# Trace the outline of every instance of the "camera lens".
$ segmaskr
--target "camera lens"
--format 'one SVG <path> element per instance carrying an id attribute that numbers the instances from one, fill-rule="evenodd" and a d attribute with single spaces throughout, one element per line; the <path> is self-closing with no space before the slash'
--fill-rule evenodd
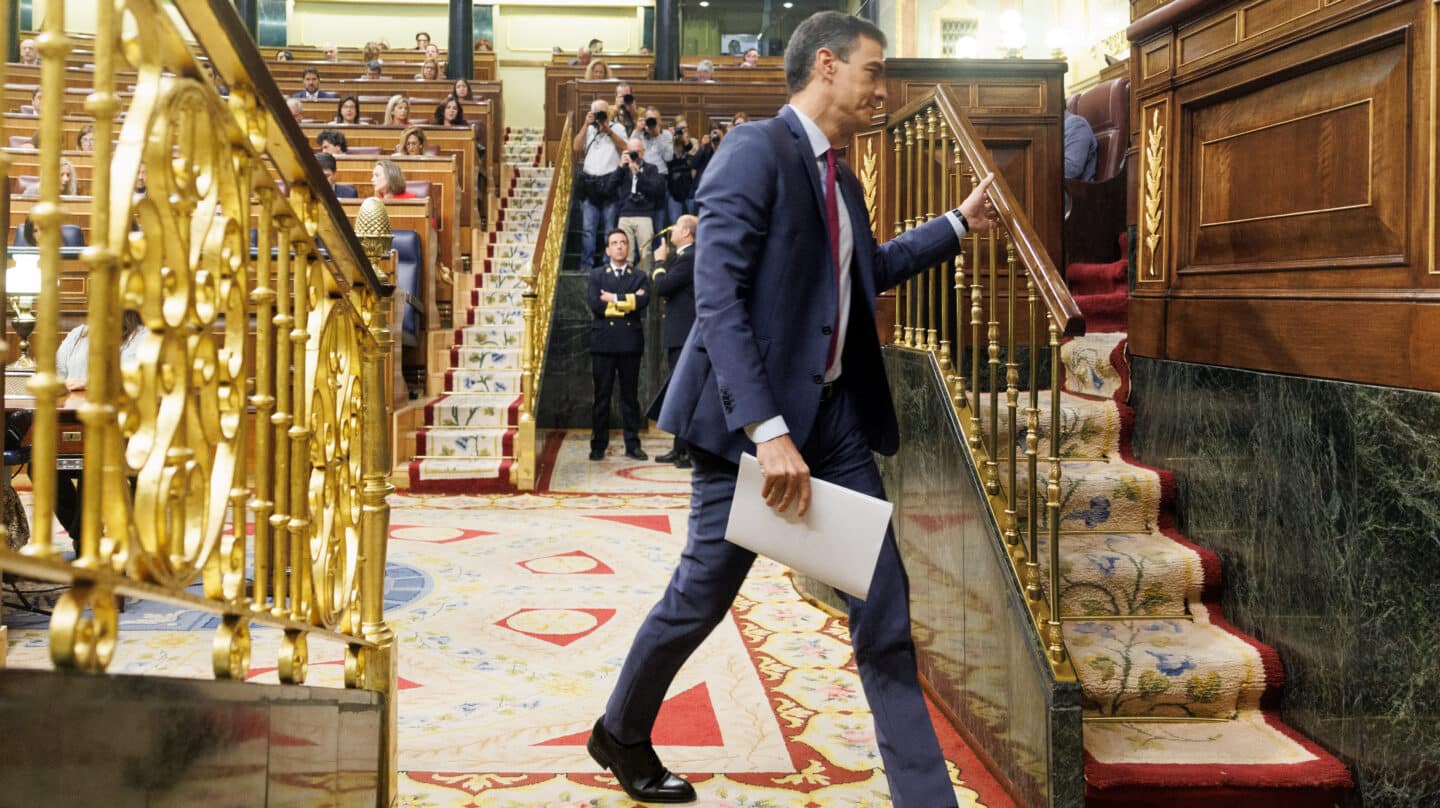
<path id="1" fill-rule="evenodd" d="M 710 134 L 710 143 L 717 146 L 720 141 L 720 136 L 717 134 Z"/>
<path id="2" fill-rule="evenodd" d="M 629 156 L 632 162 L 636 162 L 637 163 L 641 161 L 640 154 L 636 151 L 630 151 Z"/>
<path id="3" fill-rule="evenodd" d="M 623 101 L 625 105 L 633 104 L 634 100 L 633 94 L 628 93 L 623 95 Z"/>
<path id="4" fill-rule="evenodd" d="M 645 122 L 647 128 L 653 128 L 657 125 L 658 121 L 655 117 L 646 117 Z"/>
<path id="5" fill-rule="evenodd" d="M 597 111 L 594 115 L 596 122 L 604 123 L 607 119 L 607 112 L 603 111 Z"/>

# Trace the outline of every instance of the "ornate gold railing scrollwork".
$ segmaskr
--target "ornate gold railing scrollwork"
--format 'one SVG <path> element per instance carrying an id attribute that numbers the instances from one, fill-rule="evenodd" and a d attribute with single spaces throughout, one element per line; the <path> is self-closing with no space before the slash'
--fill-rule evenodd
<path id="1" fill-rule="evenodd" d="M 944 378 L 977 475 L 989 499 L 992 515 L 1010 556 L 1018 583 L 1027 594 L 1037 635 L 1046 646 L 1057 678 L 1075 678 L 1066 653 L 1058 616 L 1061 467 L 1060 339 L 1084 333 L 1084 320 L 1029 221 L 951 91 L 938 86 L 889 117 L 882 142 L 892 146 L 886 178 L 896 235 L 959 205 L 985 174 L 997 174 L 989 194 L 999 225 L 988 233 L 967 235 L 953 259 L 929 269 L 897 289 L 892 345 L 932 353 Z M 1041 352 L 1049 352 L 1049 378 L 1040 376 Z M 1049 422 L 1042 421 L 1041 386 L 1049 400 Z M 1049 443 L 1042 472 L 1041 441 Z M 1021 376 L 1028 376 L 1028 389 L 1021 390 Z"/>
<path id="2" fill-rule="evenodd" d="M 526 289 L 523 298 L 524 332 L 522 363 L 521 399 L 515 463 L 517 488 L 530 491 L 535 487 L 539 453 L 535 417 L 552 319 L 556 284 L 563 255 L 566 233 L 569 225 L 573 179 L 573 152 L 567 147 L 573 135 L 573 116 L 567 119 L 563 130 L 559 160 L 555 164 L 539 236 L 530 271 L 525 278 Z"/>
<path id="3" fill-rule="evenodd" d="M 15 552 L 0 545 L 0 569 L 69 585 L 50 621 L 51 660 L 58 667 L 104 672 L 121 637 L 115 596 L 160 600 L 221 616 L 212 654 L 215 677 L 244 680 L 249 674 L 252 625 L 284 631 L 277 663 L 282 683 L 306 682 L 310 640 L 336 642 L 345 648 L 345 685 L 386 694 L 382 801 L 394 797 L 396 644 L 382 612 L 389 516 L 391 315 L 393 284 L 376 265 L 390 253 L 383 203 L 365 207 L 371 237 L 363 245 L 337 202 L 232 5 L 225 0 L 174 0 L 184 31 L 159 0 L 110 0 L 97 7 L 93 91 L 86 102 L 95 124 L 96 170 L 88 212 L 59 197 L 66 3 L 51 0 L 38 43 L 42 55 L 41 192 L 34 209 L 42 278 L 35 341 L 32 470 L 35 527 L 29 544 Z M 57 374 L 61 214 L 89 214 L 88 380 L 79 416 L 84 425 L 82 528 L 77 559 L 65 560 L 49 529 L 56 493 L 57 421 L 66 388 Z M 210 82 L 186 40 L 196 41 L 230 89 L 227 98 Z M 113 80 L 117 69 L 134 70 L 135 85 L 127 107 L 121 110 Z M 122 345 L 122 324 L 132 311 L 143 328 Z M 186 591 L 199 580 L 204 594 Z"/>

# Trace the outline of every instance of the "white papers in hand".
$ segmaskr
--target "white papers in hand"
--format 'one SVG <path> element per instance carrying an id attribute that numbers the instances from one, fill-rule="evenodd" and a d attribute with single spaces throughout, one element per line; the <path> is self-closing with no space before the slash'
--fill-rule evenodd
<path id="1" fill-rule="evenodd" d="M 794 505 L 782 516 L 768 506 L 761 495 L 762 477 L 756 457 L 745 453 L 740 459 L 738 477 L 726 532 L 726 540 L 786 565 L 803 574 L 822 581 L 862 600 L 866 598 L 893 509 L 890 503 L 825 481 L 812 479 L 810 508 L 804 518 L 796 517 Z"/>

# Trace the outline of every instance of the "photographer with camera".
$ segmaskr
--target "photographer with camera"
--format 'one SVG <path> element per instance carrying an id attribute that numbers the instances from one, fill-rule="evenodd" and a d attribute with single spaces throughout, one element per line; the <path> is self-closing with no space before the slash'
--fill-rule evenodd
<path id="1" fill-rule="evenodd" d="M 600 234 L 614 229 L 617 225 L 619 200 L 615 188 L 615 173 L 620 164 L 620 153 L 625 150 L 625 131 L 621 125 L 609 119 L 609 105 L 603 100 L 598 99 L 593 102 L 584 122 L 575 135 L 572 146 L 576 153 L 581 167 L 575 185 L 575 193 L 581 200 L 583 229 L 581 252 L 581 268 L 588 270 L 596 264 L 597 240 Z"/>
<path id="2" fill-rule="evenodd" d="M 669 162 L 674 158 L 673 133 L 669 128 L 662 128 L 660 111 L 655 106 L 647 106 L 644 111 L 644 117 L 639 128 L 631 133 L 631 138 L 639 138 L 644 145 L 644 158 L 649 164 L 653 165 L 668 182 Z M 660 232 L 668 224 L 666 199 L 669 194 L 664 194 L 657 202 L 657 206 L 652 215 L 654 232 Z M 640 248 L 649 251 L 648 243 Z"/>
<path id="3" fill-rule="evenodd" d="M 681 216 L 687 214 L 694 215 L 696 211 L 694 199 L 694 190 L 696 186 L 694 163 L 698 149 L 698 142 L 688 135 L 687 121 L 683 115 L 676 115 L 672 129 L 673 157 L 668 164 L 668 177 L 669 193 L 666 202 L 669 222 L 678 222 Z"/>
<path id="4" fill-rule="evenodd" d="M 705 171 L 709 163 L 714 156 L 724 136 L 722 130 L 718 127 L 712 127 L 697 149 L 693 162 L 694 170 L 694 187 L 698 189 Z"/>
<path id="5" fill-rule="evenodd" d="M 613 192 L 619 201 L 618 229 L 625 232 L 630 241 L 630 254 L 636 256 L 643 272 L 648 276 L 652 266 L 653 257 L 649 247 L 654 235 L 654 210 L 662 207 L 667 188 L 665 177 L 645 157 L 645 146 L 641 138 L 632 138 L 628 143 L 628 150 L 620 155 L 620 165 L 612 176 Z"/>
<path id="6" fill-rule="evenodd" d="M 627 133 L 633 132 L 637 124 L 637 118 L 634 98 L 631 87 L 627 82 L 616 85 L 615 97 L 611 107 L 611 118 L 622 126 Z"/>

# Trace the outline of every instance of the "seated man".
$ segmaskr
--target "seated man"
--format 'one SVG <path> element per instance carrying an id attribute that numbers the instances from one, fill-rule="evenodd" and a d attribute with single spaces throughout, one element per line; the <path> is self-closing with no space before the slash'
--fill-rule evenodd
<path id="1" fill-rule="evenodd" d="M 700 82 L 714 82 L 714 66 L 712 60 L 706 59 L 701 61 L 697 64 L 696 73 L 685 81 Z"/>
<path id="2" fill-rule="evenodd" d="M 26 39 L 21 41 L 19 48 L 20 64 L 25 65 L 38 65 L 40 62 L 37 45 L 34 39 Z"/>
<path id="3" fill-rule="evenodd" d="M 320 90 L 320 75 L 317 68 L 308 65 L 303 72 L 303 89 L 293 96 L 306 101 L 314 101 L 322 99 L 332 99 L 337 97 L 336 93 Z"/>
<path id="4" fill-rule="evenodd" d="M 1094 182 L 1098 156 L 1098 144 L 1091 127 L 1085 117 L 1066 111 L 1064 121 L 1064 178 Z"/>
<path id="5" fill-rule="evenodd" d="M 316 137 L 316 142 L 320 152 L 333 155 L 348 153 L 348 142 L 344 134 L 333 129 L 324 129 Z"/>
<path id="6" fill-rule="evenodd" d="M 337 162 L 332 154 L 322 152 L 316 155 L 316 159 L 337 198 L 358 198 L 358 191 L 354 186 L 336 183 L 335 176 L 337 169 Z"/>

